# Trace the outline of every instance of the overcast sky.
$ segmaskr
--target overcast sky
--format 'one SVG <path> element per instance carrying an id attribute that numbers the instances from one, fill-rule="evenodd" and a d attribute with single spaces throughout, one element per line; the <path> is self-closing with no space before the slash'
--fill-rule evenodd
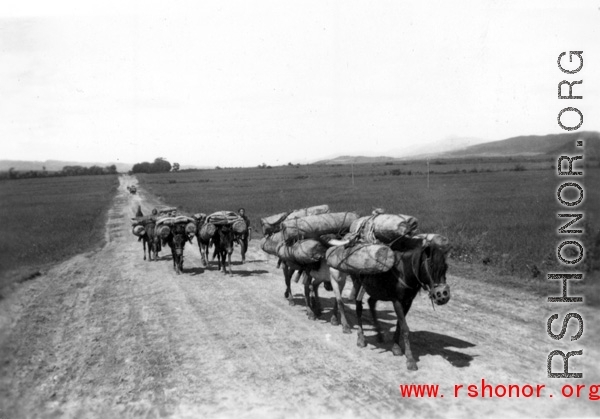
<path id="1" fill-rule="evenodd" d="M 340 155 L 400 155 L 407 150 L 435 150 L 464 141 L 495 141 L 513 136 L 564 132 L 556 122 L 557 113 L 566 106 L 575 106 L 585 115 L 582 130 L 600 130 L 600 1 L 581 1 L 313 1 L 56 1 L 3 0 L 0 6 L 0 159 L 27 160 L 58 160 L 133 163 L 165 156 L 169 161 L 204 166 L 254 166 L 263 162 L 273 165 L 307 161 Z M 556 63 L 559 53 L 571 50 L 584 51 L 584 67 L 577 75 L 562 74 Z M 583 100 L 557 100 L 557 84 L 563 80 L 584 80 L 573 89 Z"/>

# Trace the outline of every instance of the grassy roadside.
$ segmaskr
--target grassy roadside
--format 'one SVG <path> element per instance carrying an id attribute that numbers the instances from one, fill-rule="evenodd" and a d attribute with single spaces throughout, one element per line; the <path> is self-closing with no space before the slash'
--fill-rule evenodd
<path id="1" fill-rule="evenodd" d="M 83 176 L 56 178 L 25 179 L 0 182 L 0 230 L 2 237 L 0 244 L 0 292 L 16 282 L 21 282 L 35 276 L 47 266 L 64 260 L 76 254 L 90 250 L 103 244 L 106 213 L 118 188 L 118 177 L 113 175 L 104 176 Z"/>

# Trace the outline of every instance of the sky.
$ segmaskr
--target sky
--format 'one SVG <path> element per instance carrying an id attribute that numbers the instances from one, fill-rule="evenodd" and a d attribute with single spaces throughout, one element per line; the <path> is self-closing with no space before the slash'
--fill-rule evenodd
<path id="1" fill-rule="evenodd" d="M 520 135 L 540 135 L 565 132 L 557 124 L 558 111 L 569 106 L 578 108 L 585 118 L 580 130 L 600 131 L 600 1 L 355 1 L 351 0 L 261 1 L 63 1 L 4 0 L 0 5 L 0 159 L 136 163 L 162 157 L 182 165 L 230 167 L 303 163 L 340 155 L 401 156 L 409 153 L 436 151 L 471 143 L 498 140 Z M 577 74 L 565 74 L 558 69 L 557 58 L 564 51 L 583 51 L 584 66 Z M 581 100 L 558 100 L 557 87 L 561 80 L 584 80 L 572 90 Z M 564 125 L 576 125 L 579 117 L 570 111 L 561 118 Z M 562 61 L 565 68 L 575 68 L 567 59 Z"/>

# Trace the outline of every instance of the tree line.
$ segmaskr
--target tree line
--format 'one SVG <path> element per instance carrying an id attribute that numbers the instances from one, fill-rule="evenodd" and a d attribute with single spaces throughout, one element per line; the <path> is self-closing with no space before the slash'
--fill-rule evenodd
<path id="1" fill-rule="evenodd" d="M 117 174 L 117 170 L 116 165 L 112 165 L 104 167 L 97 166 L 85 167 L 77 165 L 73 165 L 71 166 L 64 166 L 62 170 L 58 171 L 46 171 L 45 168 L 41 171 L 37 170 L 18 171 L 11 167 L 7 172 L 0 172 L 0 179 L 17 179 L 32 178 L 55 177 L 71 176 L 94 175 L 106 175 Z"/>
<path id="2" fill-rule="evenodd" d="M 155 159 L 153 163 L 147 162 L 143 162 L 134 164 L 130 172 L 131 173 L 159 173 L 170 172 L 172 168 L 175 172 L 179 169 L 179 165 L 175 162 L 173 165 L 165 159 L 160 157 Z"/>

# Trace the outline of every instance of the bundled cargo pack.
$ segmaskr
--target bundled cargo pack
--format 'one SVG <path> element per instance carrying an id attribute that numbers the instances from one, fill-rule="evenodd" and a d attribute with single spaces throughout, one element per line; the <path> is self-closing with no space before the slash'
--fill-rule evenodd
<path id="1" fill-rule="evenodd" d="M 195 219 L 191 217 L 180 215 L 181 216 L 171 217 L 162 217 L 157 219 L 157 225 L 165 225 L 172 226 L 176 224 L 181 224 L 196 223 Z"/>
<path id="2" fill-rule="evenodd" d="M 139 217 L 131 218 L 131 220 L 132 226 L 136 226 L 140 225 L 145 226 L 148 224 L 156 222 L 156 218 L 153 216 L 141 216 L 143 217 Z"/>
<path id="3" fill-rule="evenodd" d="M 188 222 L 185 226 L 185 232 L 187 236 L 195 235 L 197 231 L 196 224 L 196 223 L 192 221 L 193 222 Z"/>
<path id="4" fill-rule="evenodd" d="M 315 206 L 292 211 L 291 213 L 284 212 L 282 213 L 272 215 L 261 219 L 261 223 L 263 234 L 264 236 L 280 231 L 282 227 L 281 225 L 283 221 L 304 217 L 310 215 L 315 215 L 329 213 L 330 210 L 328 205 L 324 204 L 324 205 Z"/>
<path id="5" fill-rule="evenodd" d="M 286 212 L 281 213 L 269 216 L 270 217 L 261 218 L 261 223 L 263 235 L 267 236 L 273 233 L 280 231 L 281 227 L 281 223 L 285 220 L 288 215 L 289 214 Z"/>
<path id="6" fill-rule="evenodd" d="M 364 275 L 384 273 L 392 269 L 396 261 L 396 257 L 394 251 L 387 245 L 362 243 L 349 247 L 341 246 L 337 246 L 329 248 L 326 253 L 326 261 L 329 266 L 347 274 Z"/>
<path id="7" fill-rule="evenodd" d="M 204 223 L 206 224 L 202 225 L 199 231 L 199 236 L 202 241 L 207 242 L 213 237 L 217 229 L 215 225 L 210 223 Z"/>
<path id="8" fill-rule="evenodd" d="M 278 232 L 271 235 L 262 238 L 260 244 L 261 249 L 265 252 L 272 255 L 277 256 L 277 246 L 283 242 L 283 236 L 282 232 Z"/>
<path id="9" fill-rule="evenodd" d="M 242 234 L 248 232 L 248 227 L 244 220 L 243 219 L 239 219 L 232 224 L 232 228 L 235 233 Z"/>
<path id="10" fill-rule="evenodd" d="M 312 215 L 300 218 L 289 220 L 285 220 L 282 224 L 283 237 L 286 242 L 311 238 L 318 239 L 321 235 L 332 234 L 343 235 L 348 231 L 353 222 L 359 218 L 357 214 L 352 212 L 340 212 L 338 213 L 331 213 Z"/>
<path id="11" fill-rule="evenodd" d="M 328 213 L 330 212 L 329 206 L 325 204 L 324 205 L 314 206 L 302 209 L 292 211 L 287 217 L 286 220 L 288 220 L 305 217 L 311 215 L 316 215 Z"/>
<path id="12" fill-rule="evenodd" d="M 218 211 L 213 213 L 208 216 L 206 221 L 215 225 L 231 225 L 239 220 L 243 220 L 240 215 L 234 212 L 230 211 Z"/>
<path id="13" fill-rule="evenodd" d="M 438 247 L 441 251 L 445 253 L 449 251 L 451 247 L 449 240 L 447 237 L 437 234 L 429 233 L 431 234 L 418 234 L 413 237 L 417 238 L 421 238 L 424 245 L 433 245 Z"/>
<path id="14" fill-rule="evenodd" d="M 378 214 L 370 216 L 362 217 L 354 222 L 350 228 L 350 233 L 359 234 L 362 239 L 369 243 L 383 243 L 388 244 L 403 237 L 412 235 L 416 230 L 418 226 L 418 222 L 416 218 L 408 215 L 396 214 Z"/>
<path id="15" fill-rule="evenodd" d="M 163 225 L 157 225 L 156 230 L 155 229 L 156 234 L 164 240 L 166 240 L 169 236 L 171 232 L 171 227 L 168 225 Z"/>
<path id="16" fill-rule="evenodd" d="M 308 239 L 299 241 L 290 246 L 286 245 L 285 242 L 281 242 L 277 247 L 277 256 L 283 260 L 286 261 L 294 262 L 300 265 L 309 265 L 320 261 L 325 255 L 326 249 L 319 241 L 312 239 Z"/>
<path id="17" fill-rule="evenodd" d="M 142 225 L 136 225 L 132 227 L 132 233 L 138 237 L 140 237 L 144 236 L 146 232 L 144 226 Z"/>

